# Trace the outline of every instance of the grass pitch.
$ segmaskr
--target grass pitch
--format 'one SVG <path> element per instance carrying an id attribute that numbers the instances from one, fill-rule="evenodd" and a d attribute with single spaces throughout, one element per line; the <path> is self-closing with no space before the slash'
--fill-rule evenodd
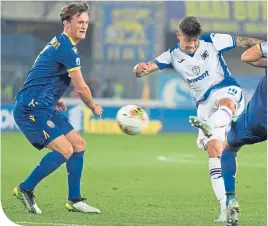
<path id="1" fill-rule="evenodd" d="M 85 157 L 82 185 L 83 196 L 88 198 L 88 203 L 98 208 L 102 211 L 101 215 L 93 215 L 69 212 L 64 208 L 67 191 L 67 178 L 65 165 L 42 181 L 36 189 L 36 200 L 43 213 L 42 215 L 29 214 L 19 201 L 12 194 L 12 189 L 28 175 L 46 152 L 46 149 L 40 152 L 33 148 L 22 134 L 2 134 L 2 204 L 4 211 L 9 219 L 21 225 L 56 225 L 60 226 L 77 225 L 102 226 L 171 226 L 175 225 L 184 226 L 211 226 L 224 224 L 213 222 L 219 216 L 219 205 L 213 193 L 209 177 L 207 153 L 196 147 L 195 141 L 196 137 L 192 134 L 130 136 L 122 135 L 84 135 L 87 145 L 87 151 Z M 237 197 L 241 207 L 240 226 L 262 226 L 266 225 L 267 214 L 266 207 L 266 143 L 243 147 L 238 156 Z"/>

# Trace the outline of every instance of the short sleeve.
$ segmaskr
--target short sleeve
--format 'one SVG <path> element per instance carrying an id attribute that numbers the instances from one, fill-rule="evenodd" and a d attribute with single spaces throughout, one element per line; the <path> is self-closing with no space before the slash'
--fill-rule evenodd
<path id="1" fill-rule="evenodd" d="M 210 36 L 213 43 L 215 47 L 219 52 L 223 52 L 227 51 L 236 47 L 236 45 L 235 36 L 228 34 L 211 33 Z"/>
<path id="2" fill-rule="evenodd" d="M 80 58 L 77 50 L 76 47 L 70 48 L 72 47 L 67 47 L 69 48 L 63 48 L 59 49 L 59 62 L 63 64 L 67 69 L 67 72 L 71 72 L 76 70 L 80 68 Z"/>
<path id="3" fill-rule="evenodd" d="M 162 53 L 162 54 L 155 58 L 154 62 L 155 62 L 160 70 L 162 70 L 166 68 L 173 68 L 172 66 L 171 59 L 171 55 L 169 50 L 167 51 Z"/>

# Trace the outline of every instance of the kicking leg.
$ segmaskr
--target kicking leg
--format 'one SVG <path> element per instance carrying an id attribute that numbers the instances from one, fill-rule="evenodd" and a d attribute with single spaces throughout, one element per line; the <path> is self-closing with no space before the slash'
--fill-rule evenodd
<path id="1" fill-rule="evenodd" d="M 227 126 L 231 124 L 232 118 L 236 110 L 236 106 L 233 100 L 226 98 L 219 101 L 219 108 L 206 120 L 200 117 L 196 116 L 190 116 L 188 121 L 192 124 L 191 125 L 200 129 L 201 129 L 206 136 L 209 137 L 213 136 L 213 131 L 215 128 L 219 128 Z"/>

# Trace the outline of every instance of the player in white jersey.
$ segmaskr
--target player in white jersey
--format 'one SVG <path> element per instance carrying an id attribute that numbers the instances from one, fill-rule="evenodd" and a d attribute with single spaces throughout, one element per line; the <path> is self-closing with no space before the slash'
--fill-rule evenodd
<path id="1" fill-rule="evenodd" d="M 191 94 L 196 103 L 198 117 L 190 116 L 190 120 L 191 124 L 199 128 L 199 134 L 197 140 L 198 146 L 205 149 L 208 153 L 209 159 L 209 168 L 211 181 L 214 192 L 221 205 L 221 213 L 219 217 L 216 221 L 226 221 L 226 203 L 224 183 L 221 173 L 221 163 L 220 159 L 221 153 L 224 147 L 223 143 L 227 132 L 230 126 L 232 119 L 240 114 L 244 108 L 244 98 L 241 89 L 238 84 L 233 78 L 222 56 L 222 52 L 238 47 L 250 47 L 262 41 L 250 38 L 234 36 L 227 34 L 213 34 L 201 35 L 202 30 L 201 25 L 196 17 L 185 17 L 179 23 L 177 35 L 178 42 L 174 47 L 163 53 L 154 60 L 147 63 L 142 62 L 136 65 L 133 69 L 135 76 L 140 78 L 153 72 L 160 69 L 172 68 L 188 83 Z M 206 130 L 206 119 L 213 125 L 213 130 Z"/>

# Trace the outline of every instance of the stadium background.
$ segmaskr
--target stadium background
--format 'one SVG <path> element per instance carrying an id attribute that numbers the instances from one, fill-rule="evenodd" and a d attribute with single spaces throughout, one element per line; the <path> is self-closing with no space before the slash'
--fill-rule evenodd
<path id="1" fill-rule="evenodd" d="M 79 42 L 78 47 L 81 55 L 82 69 L 84 76 L 94 95 L 104 107 L 103 119 L 96 119 L 87 109 L 80 105 L 72 86 L 64 96 L 72 99 L 67 101 L 69 108 L 68 115 L 77 130 L 92 133 L 120 133 L 114 120 L 118 107 L 127 104 L 138 104 L 144 106 L 148 111 L 152 122 L 146 133 L 171 132 L 188 132 L 195 131 L 188 123 L 187 116 L 195 113 L 195 107 L 189 95 L 186 84 L 172 71 L 165 70 L 154 74 L 144 79 L 136 79 L 131 72 L 133 66 L 142 61 L 149 61 L 176 43 L 175 33 L 178 22 L 183 16 L 194 15 L 199 16 L 204 32 L 225 32 L 240 35 L 266 39 L 266 2 L 159 2 L 152 4 L 148 2 L 89 2 L 91 9 L 89 26 L 86 40 Z M 3 1 L 2 6 L 2 13 L 1 22 L 2 28 L 1 43 L 2 48 L 1 87 L 1 115 L 1 131 L 13 131 L 17 129 L 12 117 L 12 107 L 14 95 L 22 85 L 27 73 L 36 57 L 48 41 L 58 33 L 62 32 L 62 26 L 59 19 L 59 11 L 66 2 L 11 2 Z M 255 75 L 263 75 L 263 70 L 251 67 L 239 60 L 243 49 L 236 49 L 223 54 L 230 70 L 244 89 L 247 99 L 250 97 L 260 77 Z"/>
<path id="2" fill-rule="evenodd" d="M 56 34 L 62 32 L 62 26 L 59 19 L 59 11 L 68 2 L 15 2 L 1 1 L 1 179 L 1 204 L 8 218 L 19 225 L 110 226 L 213 226 L 222 225 L 213 221 L 219 216 L 218 203 L 211 188 L 207 162 L 207 154 L 196 147 L 196 129 L 190 127 L 188 120 L 189 114 L 195 114 L 196 110 L 188 92 L 187 87 L 174 72 L 167 70 L 152 74 L 145 79 L 136 79 L 131 72 L 133 66 L 139 62 L 150 60 L 176 43 L 175 31 L 178 22 L 183 16 L 194 15 L 199 16 L 205 32 L 225 32 L 259 38 L 266 40 L 266 23 L 267 13 L 266 2 L 229 2 L 223 1 L 203 2 L 90 2 L 91 10 L 91 18 L 86 40 L 80 42 L 78 46 L 81 56 L 83 74 L 97 101 L 103 105 L 104 111 L 102 119 L 95 117 L 77 98 L 72 88 L 65 94 L 69 109 L 67 113 L 72 124 L 80 131 L 87 144 L 83 173 L 82 188 L 83 197 L 87 197 L 90 204 L 101 209 L 101 216 L 68 213 L 63 210 L 67 192 L 65 167 L 62 167 L 43 181 L 36 189 L 36 201 L 44 213 L 40 216 L 27 214 L 22 205 L 11 196 L 13 187 L 25 178 L 47 152 L 47 148 L 38 153 L 29 143 L 16 127 L 12 115 L 13 97 L 22 84 L 37 55 Z M 266 143 L 244 147 L 238 158 L 239 163 L 237 193 L 241 208 L 240 224 L 244 226 L 267 226 L 267 164 Z M 115 120 L 115 115 L 119 107 L 125 104 L 140 104 L 147 110 L 151 118 L 151 123 L 146 133 L 158 135 L 131 136 L 121 135 Z M 236 49 L 223 54 L 230 70 L 240 83 L 249 100 L 264 70 L 251 67 L 239 60 L 244 49 Z"/>

